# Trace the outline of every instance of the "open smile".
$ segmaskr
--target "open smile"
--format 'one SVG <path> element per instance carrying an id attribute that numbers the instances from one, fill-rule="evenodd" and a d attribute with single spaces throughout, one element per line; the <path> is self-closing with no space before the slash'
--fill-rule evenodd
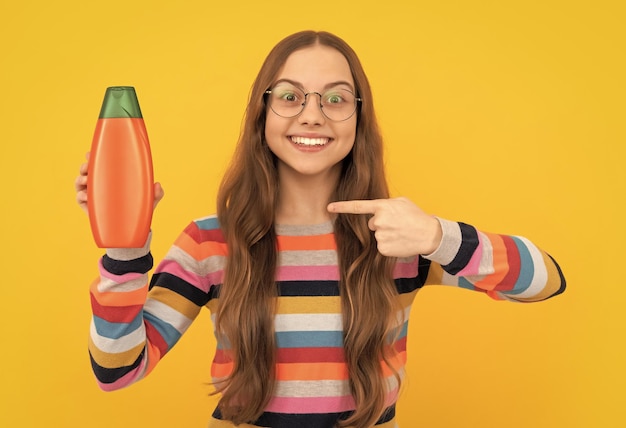
<path id="1" fill-rule="evenodd" d="M 294 144 L 302 146 L 306 146 L 310 147 L 319 146 L 319 147 L 324 146 L 330 142 L 332 138 L 328 138 L 322 137 L 312 138 L 297 136 L 291 136 L 290 139 Z"/>

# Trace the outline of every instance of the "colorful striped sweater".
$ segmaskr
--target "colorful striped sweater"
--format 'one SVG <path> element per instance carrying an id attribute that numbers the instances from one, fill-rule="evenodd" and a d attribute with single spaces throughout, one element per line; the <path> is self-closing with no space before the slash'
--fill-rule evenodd
<path id="1" fill-rule="evenodd" d="M 100 262 L 100 278 L 91 286 L 92 318 L 89 347 L 93 370 L 100 388 L 108 391 L 124 387 L 147 376 L 184 333 L 204 306 L 215 314 L 227 250 L 216 216 L 212 216 L 192 222 L 177 239 L 149 281 L 148 274 L 153 265 L 148 242 L 143 249 L 110 249 Z M 275 325 L 277 343 L 276 384 L 275 392 L 262 417 L 251 426 L 282 428 L 332 427 L 354 409 L 343 352 L 342 322 L 339 296 L 337 256 L 332 222 L 309 226 L 276 225 L 279 255 L 276 277 L 279 293 Z M 394 275 L 405 323 L 395 345 L 399 353 L 394 365 L 402 374 L 406 358 L 406 336 L 411 305 L 418 290 L 426 284 L 451 285 L 483 292 L 495 299 L 525 302 L 544 300 L 565 291 L 565 281 L 559 267 L 553 259 L 525 238 L 484 233 L 468 225 L 440 219 L 443 230 L 443 242 L 434 254 L 398 260 Z M 395 403 L 398 383 L 387 368 L 389 383 L 388 410 L 377 424 L 379 428 L 395 427 Z M 215 380 L 230 373 L 232 365 L 219 342 L 210 371 Z M 234 426 L 222 420 L 216 409 L 208 426 L 214 428 Z"/>

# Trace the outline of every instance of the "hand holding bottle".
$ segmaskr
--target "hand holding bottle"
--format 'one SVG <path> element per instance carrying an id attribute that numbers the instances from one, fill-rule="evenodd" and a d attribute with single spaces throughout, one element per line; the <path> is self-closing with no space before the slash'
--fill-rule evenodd
<path id="1" fill-rule="evenodd" d="M 87 201 L 88 161 L 90 152 L 86 152 L 86 157 L 87 161 L 81 164 L 79 174 L 75 180 L 76 200 L 81 209 L 88 215 Z M 159 182 L 154 182 L 154 210 L 164 196 L 164 190 Z"/>

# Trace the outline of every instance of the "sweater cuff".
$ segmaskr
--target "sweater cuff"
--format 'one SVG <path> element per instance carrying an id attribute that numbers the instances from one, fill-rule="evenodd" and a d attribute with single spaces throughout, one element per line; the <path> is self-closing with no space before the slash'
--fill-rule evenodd
<path id="1" fill-rule="evenodd" d="M 442 231 L 442 238 L 439 246 L 432 254 L 424 255 L 422 257 L 437 263 L 443 266 L 450 264 L 454 260 L 460 249 L 462 241 L 462 235 L 460 225 L 456 222 L 435 217 L 440 223 Z"/>
<path id="2" fill-rule="evenodd" d="M 110 259 L 120 261 L 128 261 L 138 259 L 147 255 L 150 251 L 150 246 L 152 233 L 151 230 L 143 247 L 139 248 L 110 248 L 106 249 L 106 254 Z"/>

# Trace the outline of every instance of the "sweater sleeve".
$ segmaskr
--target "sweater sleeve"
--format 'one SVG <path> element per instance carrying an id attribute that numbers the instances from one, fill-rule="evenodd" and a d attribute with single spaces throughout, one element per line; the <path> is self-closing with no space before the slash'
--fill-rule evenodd
<path id="1" fill-rule="evenodd" d="M 99 386 L 106 391 L 123 388 L 147 376 L 170 349 L 174 346 L 190 325 L 209 298 L 202 276 L 198 274 L 198 263 L 192 255 L 196 242 L 188 237 L 192 224 L 179 237 L 155 271 L 151 281 L 148 274 L 154 264 L 149 249 L 150 238 L 142 249 L 108 249 L 99 264 L 100 275 L 89 288 L 93 315 L 90 328 L 89 352 L 93 371 Z"/>
<path id="2" fill-rule="evenodd" d="M 527 302 L 541 301 L 562 293 L 567 285 L 558 263 L 548 254 L 523 237 L 502 235 L 482 232 L 467 224 L 454 222 L 438 218 L 443 230 L 442 242 L 437 250 L 423 258 L 432 261 L 426 284 L 434 284 L 451 285 L 472 290 L 484 292 L 494 299 Z"/>

